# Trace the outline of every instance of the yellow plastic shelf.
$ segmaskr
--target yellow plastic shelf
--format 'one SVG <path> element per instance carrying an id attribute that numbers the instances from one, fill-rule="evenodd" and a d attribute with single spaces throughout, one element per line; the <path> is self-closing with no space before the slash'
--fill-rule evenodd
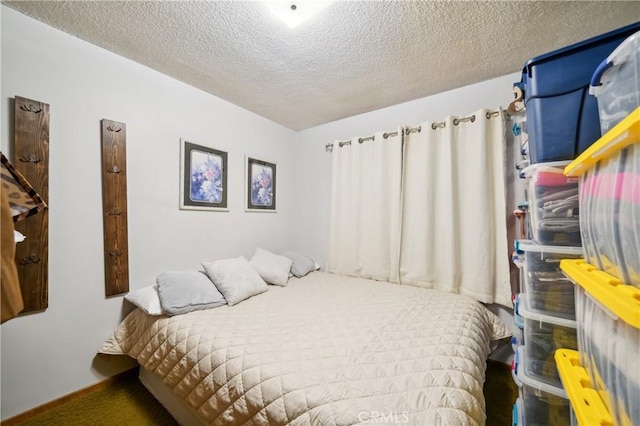
<path id="1" fill-rule="evenodd" d="M 558 371 L 562 382 L 574 412 L 578 425 L 585 426 L 614 426 L 613 420 L 597 391 L 592 388 L 587 371 L 580 364 L 580 359 L 578 351 L 566 349 L 557 349 L 554 355 Z"/>
<path id="2" fill-rule="evenodd" d="M 636 329 L 640 329 L 640 289 L 630 285 L 626 285 L 616 278 L 609 274 L 580 259 L 565 259 L 560 262 L 560 269 L 572 280 L 583 288 L 602 305 L 623 321 Z"/>
<path id="3" fill-rule="evenodd" d="M 586 171 L 595 166 L 598 161 L 608 158 L 614 155 L 624 148 L 634 143 L 640 143 L 640 107 L 638 107 L 624 119 L 594 143 L 578 157 L 564 168 L 564 174 L 567 176 L 580 176 Z"/>

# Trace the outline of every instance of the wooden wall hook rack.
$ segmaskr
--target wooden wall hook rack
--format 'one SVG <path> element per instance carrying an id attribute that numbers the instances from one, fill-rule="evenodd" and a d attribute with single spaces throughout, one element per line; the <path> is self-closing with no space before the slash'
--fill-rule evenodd
<path id="1" fill-rule="evenodd" d="M 48 202 L 49 152 L 49 137 L 50 115 L 49 104 L 17 96 L 14 103 L 15 125 L 15 135 L 14 158 L 19 160 L 14 163 L 15 167 L 24 177 L 45 202 Z M 16 245 L 15 261 L 18 267 L 18 273 L 24 306 L 22 313 L 45 310 L 48 306 L 48 212 L 44 211 L 16 223 L 14 228 L 27 237 L 24 241 Z"/>
<path id="2" fill-rule="evenodd" d="M 105 296 L 111 296 L 124 293 L 129 291 L 128 260 L 127 199 L 126 170 L 126 124 L 104 119 L 101 121 L 102 155 L 102 175 L 103 209 L 105 284 Z"/>

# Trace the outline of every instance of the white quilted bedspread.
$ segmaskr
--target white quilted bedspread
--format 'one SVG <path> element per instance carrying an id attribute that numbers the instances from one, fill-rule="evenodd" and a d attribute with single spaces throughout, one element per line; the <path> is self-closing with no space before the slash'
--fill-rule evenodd
<path id="1" fill-rule="evenodd" d="M 101 349 L 101 353 L 130 355 L 147 369 L 154 372 L 208 424 L 240 424 L 347 425 L 361 423 L 427 425 L 479 425 L 485 423 L 483 384 L 490 339 L 504 325 L 479 303 L 467 297 L 430 290 L 316 272 L 302 279 L 292 278 L 286 288 L 270 286 L 268 291 L 238 304 L 171 317 L 151 317 L 137 309 L 125 319 Z"/>

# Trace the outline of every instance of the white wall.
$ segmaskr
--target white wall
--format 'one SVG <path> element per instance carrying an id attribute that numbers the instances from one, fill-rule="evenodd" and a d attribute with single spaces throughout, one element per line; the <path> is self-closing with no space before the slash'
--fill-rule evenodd
<path id="1" fill-rule="evenodd" d="M 100 153 L 100 120 L 104 118 L 127 123 L 129 270 L 131 290 L 152 284 L 159 273 L 170 269 L 199 269 L 199 262 L 240 255 L 251 256 L 256 246 L 276 251 L 291 249 L 293 245 L 291 227 L 294 217 L 294 132 L 222 100 L 31 19 L 1 5 L 1 80 L 2 152 L 13 151 L 12 99 L 15 95 L 50 103 L 49 256 L 49 307 L 46 311 L 15 318 L 1 326 L 1 418 L 6 418 L 92 384 L 124 368 L 123 359 L 96 357 L 96 352 L 129 308 L 120 297 L 104 297 L 104 282 Z M 179 138 L 229 152 L 229 213 L 179 210 Z M 243 209 L 244 154 L 278 162 L 278 213 L 245 213 Z"/>
<path id="2" fill-rule="evenodd" d="M 480 108 L 496 109 L 499 105 L 505 107 L 513 100 L 512 84 L 520 79 L 520 73 L 514 73 L 487 81 L 383 109 L 359 115 L 301 131 L 296 134 L 295 223 L 296 234 L 295 241 L 296 250 L 307 253 L 324 266 L 328 252 L 330 220 L 331 166 L 331 154 L 325 151 L 325 144 L 338 140 L 347 140 L 355 136 L 369 136 L 378 131 L 393 131 L 402 125 L 414 126 L 426 121 L 440 121 L 447 115 L 464 116 Z M 514 331 L 512 312 L 493 305 L 492 308 Z M 496 359 L 508 363 L 511 352 L 510 348 L 497 355 Z M 509 176 L 513 180 L 512 163 L 509 158 L 507 166 Z M 514 193 L 512 184 L 509 193 Z M 508 207 L 508 211 L 512 211 L 514 207 Z"/>

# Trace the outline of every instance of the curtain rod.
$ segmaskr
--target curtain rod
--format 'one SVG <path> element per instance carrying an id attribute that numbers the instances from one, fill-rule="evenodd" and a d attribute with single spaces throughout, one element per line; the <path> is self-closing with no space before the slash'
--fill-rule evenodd
<path id="1" fill-rule="evenodd" d="M 453 119 L 453 124 L 457 126 L 460 123 L 469 121 L 474 122 L 476 118 L 475 114 L 470 116 L 457 118 Z M 407 135 L 421 131 L 423 127 L 419 126 L 418 127 L 412 128 L 408 127 L 403 129 L 404 134 Z M 435 122 L 431 124 L 431 127 L 434 131 L 438 128 L 443 128 L 446 126 L 446 122 L 442 121 L 443 122 Z M 485 115 L 487 119 L 500 115 L 500 110 L 495 111 L 488 111 Z M 388 139 L 388 137 L 399 135 L 397 130 L 393 132 L 386 132 L 382 135 L 384 139 Z M 366 141 L 375 140 L 375 135 L 358 139 L 358 143 L 362 143 Z M 325 152 L 332 152 L 333 150 L 334 143 L 327 143 L 325 146 Z M 346 145 L 351 145 L 351 140 L 337 142 L 339 147 L 342 147 Z M 505 115 L 509 115 L 506 111 Z"/>

